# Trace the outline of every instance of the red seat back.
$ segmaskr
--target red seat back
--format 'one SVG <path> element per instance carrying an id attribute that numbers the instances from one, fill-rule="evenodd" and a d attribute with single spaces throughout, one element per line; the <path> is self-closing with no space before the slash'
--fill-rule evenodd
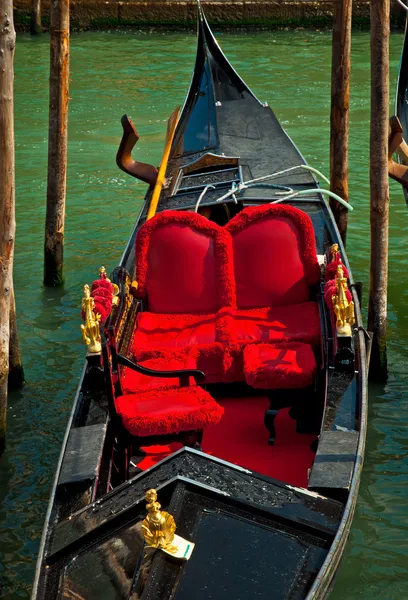
<path id="1" fill-rule="evenodd" d="M 313 225 L 310 218 L 302 211 L 293 207 L 281 205 L 263 205 L 258 207 L 250 207 L 242 211 L 227 224 L 226 228 L 232 235 L 237 304 L 238 308 L 251 308 L 294 304 L 309 301 L 309 286 L 317 283 L 321 275 L 317 259 Z"/>
<path id="2" fill-rule="evenodd" d="M 232 249 L 230 235 L 217 225 L 195 213 L 178 211 L 164 211 L 145 223 L 138 232 L 136 244 L 136 273 L 138 284 L 138 297 L 148 297 L 149 311 L 157 313 L 214 313 L 223 306 L 231 306 L 235 304 L 235 287 L 233 283 Z"/>

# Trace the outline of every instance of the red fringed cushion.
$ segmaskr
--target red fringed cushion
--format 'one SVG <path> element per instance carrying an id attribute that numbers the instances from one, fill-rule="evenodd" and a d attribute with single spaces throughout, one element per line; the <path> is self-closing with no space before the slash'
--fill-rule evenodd
<path id="1" fill-rule="evenodd" d="M 331 280 L 335 278 L 337 273 L 337 268 L 340 264 L 342 266 L 344 277 L 347 278 L 349 274 L 347 269 L 343 264 L 340 258 L 338 258 L 327 265 L 325 272 L 325 277 L 326 281 Z"/>
<path id="2" fill-rule="evenodd" d="M 207 392 L 198 386 L 180 387 L 172 387 L 150 390 L 135 394 L 124 395 L 117 398 L 115 402 L 118 414 L 122 419 L 123 424 L 132 435 L 143 437 L 147 436 L 173 434 L 183 431 L 199 430 L 209 425 L 218 423 L 223 414 L 224 410 Z"/>
<path id="3" fill-rule="evenodd" d="M 100 321 L 101 325 L 109 315 L 112 309 L 113 291 L 113 284 L 104 278 L 93 281 L 91 289 L 91 295 L 94 300 L 94 307 L 93 311 L 95 315 L 99 314 L 101 316 Z M 82 318 L 83 320 L 85 317 L 84 311 L 81 312 Z"/>
<path id="4" fill-rule="evenodd" d="M 214 313 L 222 306 L 235 304 L 235 287 L 233 276 L 231 237 L 223 229 L 214 223 L 195 213 L 180 211 L 164 211 L 148 221 L 139 229 L 136 241 L 136 273 L 138 284 L 137 296 L 143 298 L 147 295 L 150 312 L 159 313 Z"/>
<path id="5" fill-rule="evenodd" d="M 309 301 L 295 305 L 245 310 L 237 310 L 234 315 L 231 336 L 237 344 L 246 344 L 252 342 L 302 342 L 314 345 L 319 345 L 321 338 L 319 308 L 316 302 Z"/>
<path id="6" fill-rule="evenodd" d="M 216 314 L 201 315 L 181 314 L 160 314 L 148 312 L 142 312 L 138 315 L 134 340 L 134 348 L 135 352 L 144 348 L 157 348 L 161 347 L 181 348 L 195 345 L 212 343 L 216 341 Z"/>
<path id="7" fill-rule="evenodd" d="M 91 295 L 93 296 L 95 304 L 94 313 L 97 314 L 99 313 L 101 316 L 100 322 L 103 323 L 109 315 L 112 309 L 113 289 L 113 284 L 105 279 L 94 280 L 91 290 Z"/>
<path id="8" fill-rule="evenodd" d="M 244 372 L 247 383 L 255 388 L 266 389 L 295 389 L 308 387 L 313 384 L 316 371 L 316 360 L 312 349 L 309 345 L 300 343 L 290 343 L 286 344 L 259 344 L 249 345 L 244 348 Z"/>
<path id="9" fill-rule="evenodd" d="M 250 207 L 243 210 L 226 225 L 226 229 L 232 234 L 237 303 L 239 308 L 253 308 L 265 306 L 277 306 L 300 303 L 310 299 L 309 287 L 320 281 L 320 268 L 318 262 L 313 226 L 310 217 L 302 211 L 294 207 L 279 205 L 265 205 L 258 207 Z"/>
<path id="10" fill-rule="evenodd" d="M 124 367 L 121 377 L 122 394 L 138 393 L 139 391 L 179 384 L 179 379 L 174 377 L 163 378 L 145 375 L 126 367 Z M 159 356 L 138 362 L 142 366 L 154 370 L 168 371 L 172 370 L 193 369 L 197 368 L 195 358 L 186 353 L 175 353 L 175 355 L 167 357 Z M 194 380 L 190 377 L 190 384 L 194 386 Z"/>

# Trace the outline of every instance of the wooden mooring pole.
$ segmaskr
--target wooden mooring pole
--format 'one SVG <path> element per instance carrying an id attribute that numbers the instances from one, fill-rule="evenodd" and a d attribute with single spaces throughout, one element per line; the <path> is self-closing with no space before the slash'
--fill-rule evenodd
<path id="1" fill-rule="evenodd" d="M 10 301 L 10 328 L 9 351 L 9 362 L 8 385 L 8 390 L 11 391 L 21 388 L 24 384 L 24 373 L 18 336 L 17 325 L 16 307 L 15 303 L 14 290 L 12 289 Z"/>
<path id="2" fill-rule="evenodd" d="M 44 284 L 51 286 L 61 285 L 64 281 L 63 270 L 63 259 L 66 183 L 68 116 L 69 56 L 69 0 L 52 0 L 50 14 L 51 18 L 50 33 L 50 81 L 49 114 L 48 178 L 47 189 L 47 202 L 44 253 Z"/>
<path id="3" fill-rule="evenodd" d="M 0 452 L 4 449 L 6 429 L 7 403 L 9 362 L 10 318 L 10 304 L 13 286 L 12 278 L 15 229 L 15 174 L 14 151 L 14 118 L 13 107 L 14 75 L 13 63 L 16 37 L 13 20 L 13 0 L 0 0 L 0 303 Z"/>
<path id="4" fill-rule="evenodd" d="M 332 48 L 331 108 L 330 162 L 330 184 L 331 190 L 348 202 L 348 135 L 349 121 L 350 73 L 351 31 L 352 7 L 352 0 L 335 0 L 334 5 Z M 333 213 L 344 244 L 346 243 L 346 238 L 348 218 L 348 210 L 334 199 L 330 198 L 330 206 Z"/>
<path id="5" fill-rule="evenodd" d="M 388 155 L 389 111 L 389 68 L 390 0 L 371 0 L 371 98 L 370 133 L 370 215 L 371 237 L 370 272 L 370 292 L 368 322 L 368 329 L 373 332 L 373 342 L 371 355 L 370 378 L 384 381 L 387 376 L 386 334 L 387 330 L 387 294 L 388 272 L 388 226 L 389 204 Z"/>
<path id="6" fill-rule="evenodd" d="M 32 0 L 31 8 L 30 23 L 30 31 L 31 35 L 37 35 L 42 33 L 41 14 L 41 0 Z"/>

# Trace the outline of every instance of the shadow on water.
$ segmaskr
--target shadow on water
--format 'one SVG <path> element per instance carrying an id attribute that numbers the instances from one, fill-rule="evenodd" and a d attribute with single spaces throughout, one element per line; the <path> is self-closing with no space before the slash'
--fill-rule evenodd
<path id="1" fill-rule="evenodd" d="M 70 294 L 64 289 L 45 289 L 40 284 L 37 295 L 30 294 L 30 312 L 20 320 L 20 334 L 23 346 L 27 383 L 22 390 L 12 393 L 9 398 L 7 447 L 0 464 L 0 512 L 2 553 L 4 552 L 0 566 L 0 587 L 3 598 L 27 598 L 30 590 L 39 538 L 45 515 L 55 467 L 64 431 L 66 418 L 71 406 L 74 390 L 79 377 L 82 359 L 78 339 L 78 331 L 74 331 L 72 315 L 67 310 Z"/>
<path id="2" fill-rule="evenodd" d="M 15 283 L 20 338 L 27 384 L 22 390 L 10 395 L 8 417 L 8 447 L 0 462 L 0 599 L 29 598 L 37 551 L 57 459 L 85 354 L 79 330 L 82 285 L 92 282 L 103 263 L 109 272 L 118 262 L 138 212 L 145 187 L 119 173 L 114 160 L 121 133 L 120 118 L 126 111 L 134 121 L 141 136 L 135 151 L 143 161 L 159 164 L 167 119 L 174 107 L 183 101 L 194 63 L 195 37 L 188 33 L 149 34 L 129 30 L 117 32 L 72 34 L 71 41 L 71 68 L 65 269 L 64 289 L 44 289 L 42 285 L 42 263 L 46 186 L 49 37 L 17 36 L 15 72 L 17 231 L 15 265 Z M 390 377 L 385 387 L 371 387 L 367 449 L 357 511 L 346 553 L 331 598 L 336 599 L 390 600 L 408 597 L 408 521 L 405 508 L 408 491 L 408 392 L 406 382 L 408 354 L 407 215 L 400 187 L 391 184 L 389 319 L 389 355 Z M 331 33 L 301 31 L 219 34 L 219 42 L 234 65 L 261 100 L 267 100 L 310 164 L 327 174 L 329 164 L 330 66 Z M 369 34 L 353 33 L 349 163 L 350 199 L 355 209 L 349 220 L 348 251 L 355 278 L 368 290 L 369 230 Z M 391 35 L 391 80 L 396 78 L 402 35 Z"/>

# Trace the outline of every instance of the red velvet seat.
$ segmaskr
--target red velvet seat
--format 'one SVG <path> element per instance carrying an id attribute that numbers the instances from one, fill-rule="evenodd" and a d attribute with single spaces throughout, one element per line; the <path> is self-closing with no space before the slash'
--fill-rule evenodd
<path id="1" fill-rule="evenodd" d="M 235 288 L 233 274 L 231 237 L 224 229 L 195 213 L 172 211 L 165 211 L 144 224 L 138 233 L 136 245 L 138 296 L 144 300 L 147 310 L 139 315 L 133 345 L 133 354 L 136 360 L 150 357 L 152 349 L 171 359 L 177 349 L 187 348 L 196 360 L 196 368 L 205 372 L 207 382 L 221 381 L 224 373 L 224 350 L 225 334 L 222 314 L 218 312 L 225 306 L 235 306 Z"/>
<path id="2" fill-rule="evenodd" d="M 231 365 L 226 377 L 229 381 L 244 380 L 242 347 L 254 343 L 302 342 L 318 346 L 321 336 L 318 304 L 310 299 L 310 289 L 320 281 L 320 268 L 317 259 L 313 225 L 308 215 L 296 208 L 282 205 L 265 205 L 257 207 L 247 207 L 227 224 L 226 229 L 231 233 L 234 257 L 234 271 L 236 283 L 237 309 L 231 311 L 229 323 L 231 350 Z"/>
<path id="3" fill-rule="evenodd" d="M 137 295 L 148 302 L 147 310 L 153 313 L 182 314 L 215 314 L 222 306 L 235 306 L 235 289 L 232 256 L 231 238 L 224 229 L 195 213 L 176 211 L 164 211 L 145 223 L 138 232 L 136 243 L 136 270 L 138 285 Z"/>
<path id="4" fill-rule="evenodd" d="M 173 385 L 161 388 L 147 390 L 134 394 L 127 394 L 116 398 L 115 403 L 117 414 L 121 417 L 123 425 L 133 436 L 142 437 L 158 436 L 175 434 L 186 431 L 202 430 L 206 426 L 218 423 L 223 414 L 224 410 L 205 390 L 198 386 L 178 387 Z"/>
<path id="5" fill-rule="evenodd" d="M 305 388 L 312 385 L 316 374 L 316 361 L 311 345 L 300 343 L 279 344 L 252 344 L 245 347 L 243 351 L 245 381 L 254 388 L 267 389 L 290 389 Z"/>
<path id="6" fill-rule="evenodd" d="M 138 316 L 133 348 L 134 357 L 138 361 L 152 358 L 157 352 L 168 359 L 174 359 L 178 350 L 185 350 L 196 359 L 196 367 L 205 373 L 207 382 L 243 380 L 242 346 L 255 342 L 299 341 L 317 345 L 320 340 L 320 322 L 317 304 L 310 300 L 310 288 L 320 280 L 320 268 L 317 261 L 313 226 L 309 217 L 297 208 L 280 205 L 264 205 L 245 209 L 223 228 L 194 213 L 173 211 L 165 211 L 144 224 L 138 233 L 136 244 L 138 295 L 144 302 L 145 311 Z"/>
<path id="7" fill-rule="evenodd" d="M 236 285 L 236 300 L 238 309 L 285 306 L 307 302 L 310 298 L 310 286 L 317 284 L 320 279 L 320 269 L 317 258 L 313 225 L 309 216 L 297 208 L 278 204 L 246 208 L 236 216 L 224 228 L 231 233 L 234 258 L 234 273 Z"/>

